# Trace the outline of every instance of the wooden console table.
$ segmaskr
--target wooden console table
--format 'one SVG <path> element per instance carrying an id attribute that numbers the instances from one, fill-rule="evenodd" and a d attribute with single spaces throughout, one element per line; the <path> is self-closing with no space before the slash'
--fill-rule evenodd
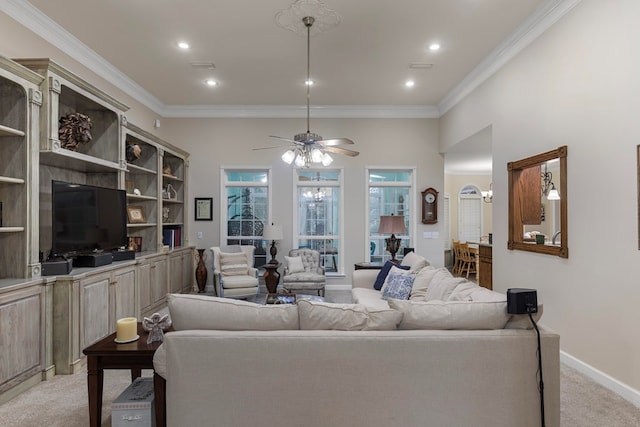
<path id="1" fill-rule="evenodd" d="M 379 270 L 383 268 L 384 264 L 385 263 L 379 262 L 359 262 L 354 264 L 354 269 L 357 270 L 362 269 L 366 269 Z"/>
<path id="2" fill-rule="evenodd" d="M 87 356 L 88 392 L 90 427 L 101 427 L 104 369 L 130 369 L 132 381 L 141 376 L 141 369 L 153 369 L 153 355 L 162 342 L 147 343 L 147 334 L 139 321 L 137 328 L 140 338 L 136 341 L 124 344 L 115 343 L 116 332 L 84 349 L 83 353 Z M 156 427 L 164 427 L 166 423 L 165 398 L 165 379 L 154 373 L 154 390 Z"/>

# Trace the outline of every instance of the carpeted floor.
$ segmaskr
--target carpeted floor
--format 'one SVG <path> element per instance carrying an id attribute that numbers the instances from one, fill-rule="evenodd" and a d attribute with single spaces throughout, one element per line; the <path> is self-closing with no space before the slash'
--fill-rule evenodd
<path id="1" fill-rule="evenodd" d="M 39 384 L 8 402 L 0 406 L 0 427 L 86 427 L 89 423 L 87 395 L 86 373 L 82 372 L 74 375 L 59 375 L 50 380 Z M 566 365 L 561 365 L 561 427 L 640 427 L 640 409 Z M 128 371 L 118 370 L 107 370 L 104 375 L 104 393 L 102 417 L 102 427 L 111 427 L 111 402 L 130 384 L 130 375 Z M 350 291 L 333 291 L 327 293 L 327 299 L 334 302 L 346 302 L 350 297 Z M 151 376 L 153 371 L 143 371 L 143 376 Z"/>

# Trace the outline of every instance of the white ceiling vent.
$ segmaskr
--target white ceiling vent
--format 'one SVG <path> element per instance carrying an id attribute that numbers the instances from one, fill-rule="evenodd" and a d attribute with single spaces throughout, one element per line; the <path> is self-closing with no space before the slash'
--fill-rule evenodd
<path id="1" fill-rule="evenodd" d="M 191 62 L 190 65 L 195 68 L 206 69 L 215 69 L 215 65 L 213 62 L 207 61 L 194 61 L 196 62 Z"/>

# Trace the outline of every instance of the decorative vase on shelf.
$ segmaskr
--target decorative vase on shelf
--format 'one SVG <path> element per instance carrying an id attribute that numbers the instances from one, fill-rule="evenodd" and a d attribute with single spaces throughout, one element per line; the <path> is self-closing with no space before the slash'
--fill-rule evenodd
<path id="1" fill-rule="evenodd" d="M 199 293 L 204 293 L 207 279 L 207 271 L 205 263 L 205 254 L 204 256 L 205 249 L 197 249 L 198 254 L 197 265 L 195 271 L 195 277 L 197 285 L 198 285 Z"/>

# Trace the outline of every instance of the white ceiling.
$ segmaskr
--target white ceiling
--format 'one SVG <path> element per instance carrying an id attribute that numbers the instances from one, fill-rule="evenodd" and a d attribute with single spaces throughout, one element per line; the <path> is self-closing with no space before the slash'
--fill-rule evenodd
<path id="1" fill-rule="evenodd" d="M 306 38 L 277 26 L 275 14 L 290 6 L 294 0 L 29 0 L 7 0 L 0 9 L 79 60 L 103 77 L 123 87 L 160 115 L 172 117 L 241 115 L 298 117 L 305 114 Z M 342 17 L 341 24 L 311 38 L 311 78 L 317 82 L 311 89 L 312 116 L 390 116 L 438 117 L 468 91 L 473 84 L 478 84 L 525 44 L 558 19 L 553 17 L 567 0 L 325 0 L 324 4 Z M 190 63 L 197 61 L 214 62 L 215 69 L 194 68 Z M 219 87 L 209 88 L 202 84 L 207 77 L 220 81 Z M 179 40 L 189 41 L 191 49 L 182 52 L 175 46 Z M 434 64 L 430 69 L 409 69 L 409 63 Z M 437 53 L 427 48 L 434 41 L 443 46 Z M 410 90 L 403 85 L 408 78 L 416 81 Z"/>

